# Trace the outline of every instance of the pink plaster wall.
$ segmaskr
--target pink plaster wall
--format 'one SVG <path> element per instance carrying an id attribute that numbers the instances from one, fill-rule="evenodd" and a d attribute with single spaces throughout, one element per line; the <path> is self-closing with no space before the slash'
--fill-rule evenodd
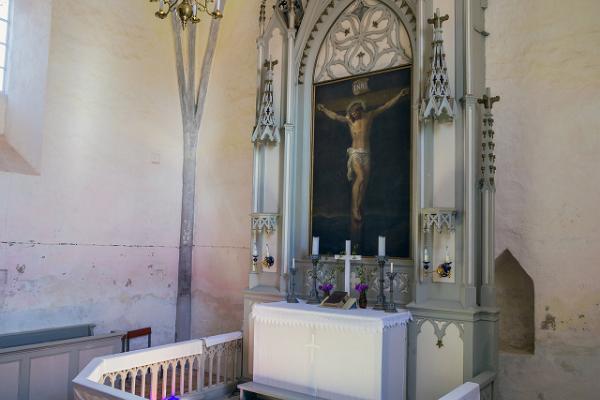
<path id="1" fill-rule="evenodd" d="M 154 5 L 140 2 L 114 0 L 92 1 L 62 0 L 53 2 L 45 117 L 43 123 L 41 165 L 37 177 L 11 173 L 0 173 L 0 333 L 86 322 L 97 323 L 97 332 L 153 326 L 155 344 L 171 342 L 174 336 L 174 322 L 181 186 L 181 131 L 170 26 L 153 17 Z"/>
<path id="2" fill-rule="evenodd" d="M 600 31 L 597 17 L 600 12 L 600 2 L 593 0 L 560 1 L 556 0 L 490 1 L 486 18 L 489 35 L 487 49 L 487 83 L 502 99 L 495 109 L 497 141 L 497 253 L 509 249 L 533 280 L 535 287 L 535 355 L 500 354 L 500 392 L 504 400 L 531 400 L 597 399 L 600 392 L 600 296 L 599 264 L 600 214 L 597 210 L 600 199 L 599 159 L 600 139 Z"/>
<path id="3" fill-rule="evenodd" d="M 256 38 L 258 34 L 259 0 L 242 1 L 230 0 L 226 6 L 211 79 L 209 87 L 204 120 L 200 132 L 198 165 L 197 194 L 193 280 L 192 336 L 197 337 L 241 329 L 243 314 L 243 291 L 248 285 L 251 198 L 253 149 L 250 137 L 255 121 L 256 83 Z"/>

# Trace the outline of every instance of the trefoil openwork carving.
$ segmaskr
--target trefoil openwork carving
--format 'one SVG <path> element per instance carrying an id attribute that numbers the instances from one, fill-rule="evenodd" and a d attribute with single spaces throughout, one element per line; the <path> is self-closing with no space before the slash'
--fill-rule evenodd
<path id="1" fill-rule="evenodd" d="M 454 232 L 456 228 L 456 217 L 457 213 L 455 209 L 441 208 L 424 208 L 422 211 L 423 233 L 428 233 L 433 228 L 439 233 L 446 229 L 450 232 Z"/>
<path id="2" fill-rule="evenodd" d="M 356 0 L 342 13 L 326 37 L 319 51 L 315 72 L 315 82 L 321 82 L 409 64 L 412 62 L 412 52 L 408 33 L 396 14 L 387 6 L 379 1 L 371 0 Z"/>
<path id="3" fill-rule="evenodd" d="M 265 213 L 253 213 L 251 216 L 251 229 L 256 232 L 265 232 L 269 234 L 277 230 L 279 214 Z"/>

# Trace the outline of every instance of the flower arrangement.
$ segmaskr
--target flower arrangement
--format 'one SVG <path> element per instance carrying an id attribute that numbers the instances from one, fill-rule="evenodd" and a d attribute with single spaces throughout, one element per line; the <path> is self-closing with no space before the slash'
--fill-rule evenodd
<path id="1" fill-rule="evenodd" d="M 327 268 L 323 268 L 322 273 L 319 280 L 321 282 L 318 288 L 327 296 L 329 296 L 330 292 L 334 289 L 337 278 L 337 273 L 343 270 L 343 266 L 341 269 L 339 266 L 335 266 Z"/>
<path id="2" fill-rule="evenodd" d="M 369 287 L 368 283 L 370 280 L 372 274 L 371 270 L 363 265 L 360 265 L 357 269 L 357 276 L 360 282 L 355 285 L 355 289 L 359 294 L 359 299 L 358 303 L 360 308 L 367 308 L 367 298 L 366 293 Z"/>
<path id="3" fill-rule="evenodd" d="M 355 289 L 359 292 L 363 291 L 368 289 L 368 283 L 372 277 L 373 271 L 369 268 L 363 265 L 361 265 L 356 269 L 356 273 L 359 280 L 359 284 L 355 285 Z M 362 289 L 359 289 L 359 285 L 360 287 Z"/>
<path id="4" fill-rule="evenodd" d="M 355 285 L 355 290 L 360 293 L 364 292 L 364 291 L 368 290 L 369 287 L 368 284 L 364 283 L 359 283 Z"/>
<path id="5" fill-rule="evenodd" d="M 323 291 L 326 295 L 329 295 L 334 286 L 332 283 L 326 283 L 319 285 L 319 290 Z"/>

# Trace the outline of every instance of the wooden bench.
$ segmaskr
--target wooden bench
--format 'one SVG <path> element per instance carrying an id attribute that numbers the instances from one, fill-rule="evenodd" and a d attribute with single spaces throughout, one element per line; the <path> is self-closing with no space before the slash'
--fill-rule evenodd
<path id="1" fill-rule="evenodd" d="M 130 340 L 136 338 L 147 336 L 148 338 L 148 348 L 152 347 L 151 346 L 151 338 L 152 332 L 151 327 L 141 328 L 136 330 L 128 331 L 123 338 L 122 348 L 122 352 L 126 352 L 130 351 Z"/>

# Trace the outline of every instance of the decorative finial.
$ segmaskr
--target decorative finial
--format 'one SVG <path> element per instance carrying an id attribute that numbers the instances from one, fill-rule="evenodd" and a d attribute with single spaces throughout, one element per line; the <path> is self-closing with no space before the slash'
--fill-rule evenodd
<path id="1" fill-rule="evenodd" d="M 493 108 L 493 104 L 500 101 L 500 96 L 496 96 L 492 97 L 490 88 L 486 88 L 486 92 L 482 97 L 482 98 L 477 100 L 478 103 L 483 105 L 486 110 L 490 110 Z"/>
<path id="2" fill-rule="evenodd" d="M 434 25 L 435 30 L 436 29 L 441 29 L 442 27 L 443 22 L 449 20 L 449 15 L 447 14 L 443 16 L 440 16 L 440 10 L 438 7 L 435 12 L 434 17 L 427 20 L 428 23 Z"/>

